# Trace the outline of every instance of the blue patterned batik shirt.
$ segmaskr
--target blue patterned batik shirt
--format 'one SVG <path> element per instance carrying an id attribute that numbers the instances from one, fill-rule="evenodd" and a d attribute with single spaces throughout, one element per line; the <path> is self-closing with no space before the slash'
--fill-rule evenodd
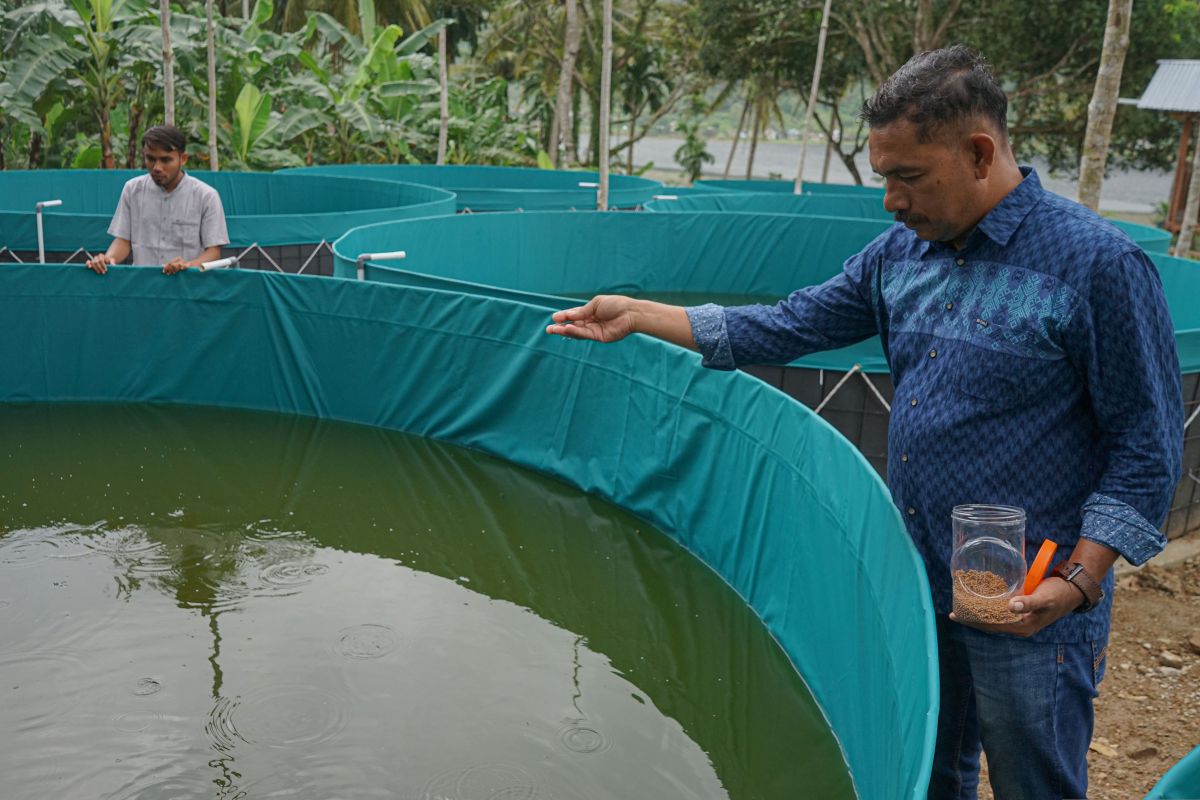
<path id="1" fill-rule="evenodd" d="M 839 348 L 879 334 L 895 386 L 889 433 L 888 485 L 927 568 L 936 613 L 951 611 L 951 508 L 962 503 L 1012 504 L 1027 511 L 1026 556 L 1029 563 L 1045 537 L 1058 542 L 1060 558 L 1070 554 L 1081 536 L 1114 550 L 1139 565 L 1165 547 L 1159 530 L 1180 473 L 1183 422 L 1179 368 L 1171 322 L 1157 270 L 1135 243 L 1088 209 L 1044 190 L 1035 172 L 1023 167 L 1024 181 L 980 221 L 962 249 L 922 240 L 898 223 L 845 263 L 843 272 L 823 284 L 798 290 L 775 306 L 698 306 L 687 310 L 705 366 L 726 369 L 753 363 L 786 363 L 811 352 Z M 1113 583 L 1112 571 L 1103 579 L 1106 601 L 1089 613 L 1068 615 L 1034 635 L 1034 640 L 1060 642 L 1095 641 L 1107 638 Z"/>

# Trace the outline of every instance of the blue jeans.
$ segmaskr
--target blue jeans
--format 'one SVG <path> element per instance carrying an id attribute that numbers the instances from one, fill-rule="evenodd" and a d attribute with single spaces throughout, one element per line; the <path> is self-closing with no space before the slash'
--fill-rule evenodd
<path id="1" fill-rule="evenodd" d="M 937 621 L 941 690 L 937 740 L 928 796 L 929 800 L 977 800 L 981 748 L 986 753 L 991 784 L 996 800 L 1058 800 L 1087 797 L 1087 752 L 1092 737 L 1094 717 L 1092 703 L 1105 668 L 1105 641 L 1062 644 L 1037 642 L 980 632 L 940 617 Z"/>

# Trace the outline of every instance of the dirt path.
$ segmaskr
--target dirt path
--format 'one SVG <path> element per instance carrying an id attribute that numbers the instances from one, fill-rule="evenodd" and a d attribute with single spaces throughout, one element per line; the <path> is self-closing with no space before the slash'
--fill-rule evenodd
<path id="1" fill-rule="evenodd" d="M 1094 800 L 1142 797 L 1165 772 L 1200 742 L 1200 562 L 1194 558 L 1172 568 L 1149 567 L 1120 581 L 1114 603 L 1114 623 L 1108 658 L 1108 670 L 1097 705 L 1097 721 L 1090 761 Z"/>

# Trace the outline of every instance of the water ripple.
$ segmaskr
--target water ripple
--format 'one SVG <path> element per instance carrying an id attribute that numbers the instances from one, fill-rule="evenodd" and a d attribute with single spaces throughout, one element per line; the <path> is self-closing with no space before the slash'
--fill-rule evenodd
<path id="1" fill-rule="evenodd" d="M 79 673 L 83 671 L 83 661 L 76 652 L 63 650 L 35 650 L 0 655 L 0 675 L 4 676 L 3 687 L 13 707 L 23 715 L 7 733 L 30 733 L 36 730 L 44 730 L 51 720 L 74 710 L 75 706 L 70 702 L 69 693 L 64 687 L 81 685 L 78 680 L 71 684 L 59 681 L 63 673 Z M 23 696 L 19 701 L 14 699 L 18 692 Z"/>
<path id="2" fill-rule="evenodd" d="M 360 659 L 370 659 L 382 657 L 393 650 L 397 644 L 396 634 L 390 627 L 377 624 L 363 624 L 343 629 L 340 633 L 336 651 L 349 658 Z"/>
<path id="3" fill-rule="evenodd" d="M 113 719 L 112 723 L 114 730 L 124 733 L 143 733 L 162 720 L 162 714 L 151 712 L 126 712 L 116 715 Z"/>
<path id="4" fill-rule="evenodd" d="M 240 739 L 248 743 L 277 747 L 324 742 L 334 739 L 345 728 L 348 704 L 344 699 L 317 686 L 296 685 L 273 687 L 262 693 L 248 698 L 240 696 L 229 712 L 230 727 Z"/>
<path id="5" fill-rule="evenodd" d="M 565 748 L 573 752 L 581 754 L 590 754 L 608 750 L 611 746 L 609 740 L 600 732 L 594 728 L 574 723 L 562 729 L 559 734 L 559 739 Z"/>
<path id="6" fill-rule="evenodd" d="M 148 537 L 145 531 L 135 526 L 129 526 L 108 530 L 100 530 L 97 525 L 93 530 L 97 534 L 83 538 L 83 544 L 91 550 L 123 560 L 136 557 L 157 549 L 159 545 Z"/>
<path id="7" fill-rule="evenodd" d="M 283 589 L 293 589 L 306 585 L 311 582 L 313 578 L 326 573 L 329 569 L 326 565 L 300 561 L 285 561 L 271 564 L 260 571 L 259 577 L 263 584 L 269 587 Z"/>
<path id="8" fill-rule="evenodd" d="M 459 770 L 449 770 L 440 774 L 424 786 L 419 800 L 534 800 L 537 795 L 535 784 L 528 772 L 520 766 L 500 763 L 486 763 Z"/>
<path id="9" fill-rule="evenodd" d="M 245 741 L 239 734 L 234 723 L 233 717 L 241 698 L 218 697 L 210 710 L 205 725 L 205 729 L 214 748 L 223 753 L 228 753 L 236 747 L 238 741 Z"/>
<path id="10" fill-rule="evenodd" d="M 81 546 L 81 540 L 86 541 L 86 537 L 75 535 L 82 530 L 87 530 L 76 526 L 64 526 L 60 525 L 16 530 L 0 536 L 0 566 L 25 567 L 36 565 L 51 559 L 64 558 L 75 558 L 87 554 L 87 550 Z"/>

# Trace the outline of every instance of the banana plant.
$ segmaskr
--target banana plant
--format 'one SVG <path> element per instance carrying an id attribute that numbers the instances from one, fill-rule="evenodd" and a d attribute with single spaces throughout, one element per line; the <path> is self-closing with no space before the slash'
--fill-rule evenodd
<path id="1" fill-rule="evenodd" d="M 243 162 L 247 162 L 250 151 L 267 133 L 270 120 L 271 98 L 269 94 L 265 94 L 252 84 L 246 84 L 240 92 L 234 107 L 233 129 L 235 150 L 238 159 Z"/>
<path id="2" fill-rule="evenodd" d="M 141 59 L 150 58 L 161 34 L 143 0 L 43 0 L 8 12 L 4 17 L 11 26 L 10 44 L 19 37 L 15 56 L 7 66 L 0 98 L 6 111 L 40 133 L 46 132 L 46 119 L 37 113 L 37 109 L 54 107 L 45 100 L 46 92 L 57 91 L 68 104 L 73 93 L 85 101 L 74 105 L 86 105 L 98 123 L 102 167 L 114 167 L 112 112 L 125 93 L 126 76 L 123 61 L 129 53 Z"/>
<path id="3" fill-rule="evenodd" d="M 370 24 L 374 14 L 370 0 L 360 0 L 363 29 L 374 37 L 361 40 L 329 14 L 310 13 L 305 31 L 306 48 L 297 56 L 307 72 L 292 78 L 291 94 L 299 98 L 303 106 L 322 116 L 333 146 L 333 158 L 341 162 L 396 155 L 404 128 L 404 120 L 415 108 L 412 98 L 437 92 L 436 82 L 419 78 L 412 65 L 421 60 L 432 63 L 416 52 L 450 21 L 439 20 L 402 41 L 400 27 L 393 25 L 377 28 Z"/>

